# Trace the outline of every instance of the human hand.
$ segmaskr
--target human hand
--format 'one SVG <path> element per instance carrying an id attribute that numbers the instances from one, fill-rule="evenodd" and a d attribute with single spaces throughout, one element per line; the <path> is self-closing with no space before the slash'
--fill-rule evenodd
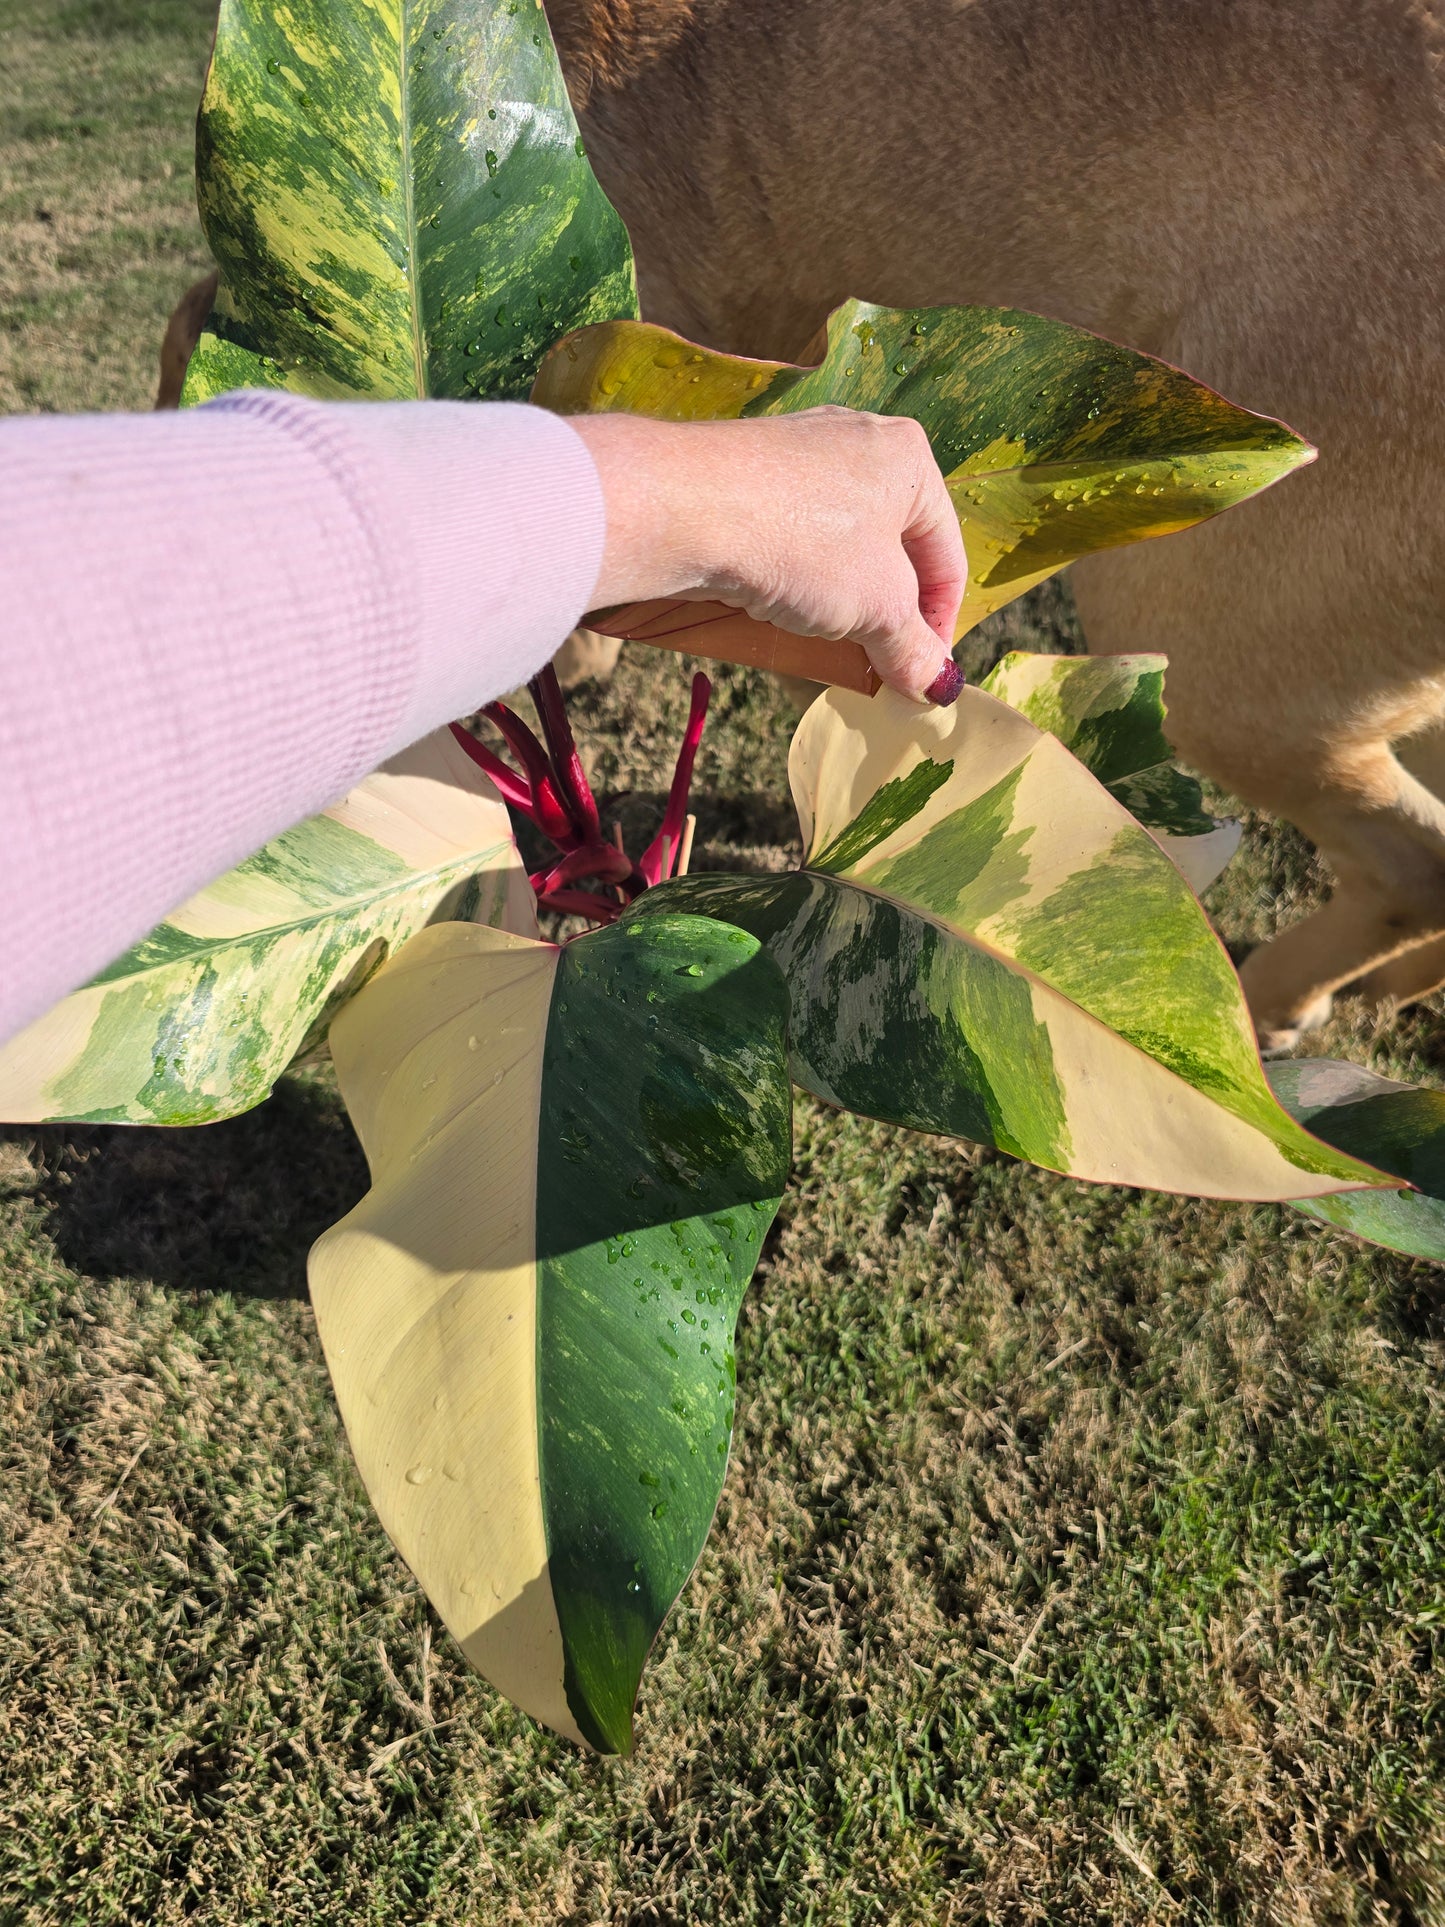
<path id="1" fill-rule="evenodd" d="M 908 696 L 946 703 L 955 700 L 963 681 L 949 650 L 968 569 L 957 519 L 923 429 L 914 420 L 824 406 L 794 415 L 728 422 L 664 423 L 622 414 L 570 418 L 591 451 L 601 477 L 608 518 L 603 564 L 595 594 L 598 607 L 673 596 L 722 602 L 793 633 L 860 642 L 883 681 Z"/>

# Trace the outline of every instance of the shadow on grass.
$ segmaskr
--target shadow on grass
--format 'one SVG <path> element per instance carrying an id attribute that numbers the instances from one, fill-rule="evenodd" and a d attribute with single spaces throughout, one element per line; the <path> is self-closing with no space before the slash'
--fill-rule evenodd
<path id="1" fill-rule="evenodd" d="M 1380 1321 L 1395 1340 L 1411 1344 L 1422 1342 L 1437 1344 L 1445 1337 L 1445 1268 L 1423 1260 L 1401 1259 L 1391 1253 L 1382 1255 L 1390 1267 L 1381 1292 Z"/>
<path id="2" fill-rule="evenodd" d="M 227 1291 L 258 1298 L 299 1299 L 306 1295 L 306 1256 L 314 1239 L 352 1207 L 368 1186 L 365 1161 L 334 1092 L 315 1074 L 283 1080 L 270 1100 L 249 1113 L 214 1125 L 185 1129 L 114 1126 L 21 1126 L 0 1130 L 0 1141 L 22 1145 L 39 1174 L 34 1193 L 59 1257 L 68 1268 L 95 1279 L 145 1278 L 169 1288 L 194 1293 Z"/>

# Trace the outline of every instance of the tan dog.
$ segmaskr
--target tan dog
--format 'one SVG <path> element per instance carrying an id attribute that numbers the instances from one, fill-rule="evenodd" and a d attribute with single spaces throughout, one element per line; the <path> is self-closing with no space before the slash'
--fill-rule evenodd
<path id="1" fill-rule="evenodd" d="M 1079 564 L 1072 579 L 1092 650 L 1167 652 L 1171 734 L 1181 755 L 1243 797 L 1295 823 L 1316 842 L 1338 878 L 1332 902 L 1251 955 L 1242 972 L 1264 1044 L 1279 1047 L 1328 1013 L 1331 991 L 1361 978 L 1369 993 L 1407 1001 L 1445 979 L 1445 14 L 1432 0 L 873 0 L 549 0 L 549 12 L 596 168 L 633 234 L 646 315 L 717 347 L 793 358 L 846 295 L 902 306 L 968 301 L 1038 309 L 1165 357 L 1254 409 L 1282 416 L 1321 447 L 1319 464 L 1260 501 L 1189 534 Z"/>

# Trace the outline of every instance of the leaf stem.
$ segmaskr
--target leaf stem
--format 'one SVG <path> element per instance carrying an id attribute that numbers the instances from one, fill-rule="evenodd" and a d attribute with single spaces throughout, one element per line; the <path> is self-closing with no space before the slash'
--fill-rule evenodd
<path id="1" fill-rule="evenodd" d="M 528 784 L 489 748 L 474 737 L 460 723 L 454 722 L 449 726 L 454 739 L 489 778 L 509 805 L 531 816 L 531 794 Z"/>
<path id="2" fill-rule="evenodd" d="M 639 862 L 638 868 L 647 886 L 658 883 L 674 873 L 682 845 L 682 838 L 696 753 L 703 733 L 711 690 L 710 679 L 699 671 L 693 678 L 689 719 L 675 768 L 662 823 L 658 834 Z"/>
<path id="3" fill-rule="evenodd" d="M 572 814 L 559 794 L 554 762 L 527 724 L 504 704 L 498 701 L 485 705 L 482 713 L 495 725 L 526 770 L 532 801 L 527 813 L 542 831 L 563 850 L 573 849 L 581 839 Z"/>
<path id="4" fill-rule="evenodd" d="M 583 846 L 567 854 L 546 871 L 534 873 L 530 879 L 534 890 L 539 897 L 592 877 L 609 884 L 623 885 L 632 877 L 633 867 L 630 859 L 611 844 L 605 842 Z"/>
<path id="5" fill-rule="evenodd" d="M 639 863 L 634 864 L 623 848 L 620 826 L 614 825 L 611 840 L 603 837 L 597 805 L 578 754 L 559 683 L 550 664 L 527 685 L 537 706 L 546 744 L 506 704 L 496 700 L 482 709 L 526 771 L 523 776 L 456 722 L 451 733 L 472 760 L 487 774 L 507 803 L 527 816 L 561 852 L 558 859 L 528 878 L 540 907 L 610 924 L 646 888 L 685 869 L 695 820 L 686 811 L 696 754 L 704 728 L 712 684 L 701 672 L 693 678 L 688 724 L 675 767 L 660 831 Z M 590 879 L 607 892 L 575 887 Z"/>
<path id="6" fill-rule="evenodd" d="M 582 915 L 595 923 L 608 924 L 616 921 L 622 907 L 593 892 L 563 889 L 538 898 L 539 907 L 565 914 Z"/>
<path id="7" fill-rule="evenodd" d="M 578 753 L 554 667 L 550 662 L 527 684 L 536 706 L 564 803 L 575 824 L 580 840 L 586 842 L 600 837 L 600 821 L 597 806 Z"/>

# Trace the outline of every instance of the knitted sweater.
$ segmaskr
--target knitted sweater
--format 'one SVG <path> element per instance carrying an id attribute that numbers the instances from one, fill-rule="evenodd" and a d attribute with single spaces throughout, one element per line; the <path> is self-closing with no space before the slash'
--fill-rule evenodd
<path id="1" fill-rule="evenodd" d="M 600 479 L 582 440 L 562 419 L 520 404 L 326 403 L 247 391 L 177 415 L 14 418 L 0 422 L 0 898 L 6 926 L 0 973 L 0 1039 L 9 1035 L 117 956 L 190 894 L 278 833 L 328 804 L 402 746 L 535 674 L 586 609 L 600 569 L 605 523 Z"/>

